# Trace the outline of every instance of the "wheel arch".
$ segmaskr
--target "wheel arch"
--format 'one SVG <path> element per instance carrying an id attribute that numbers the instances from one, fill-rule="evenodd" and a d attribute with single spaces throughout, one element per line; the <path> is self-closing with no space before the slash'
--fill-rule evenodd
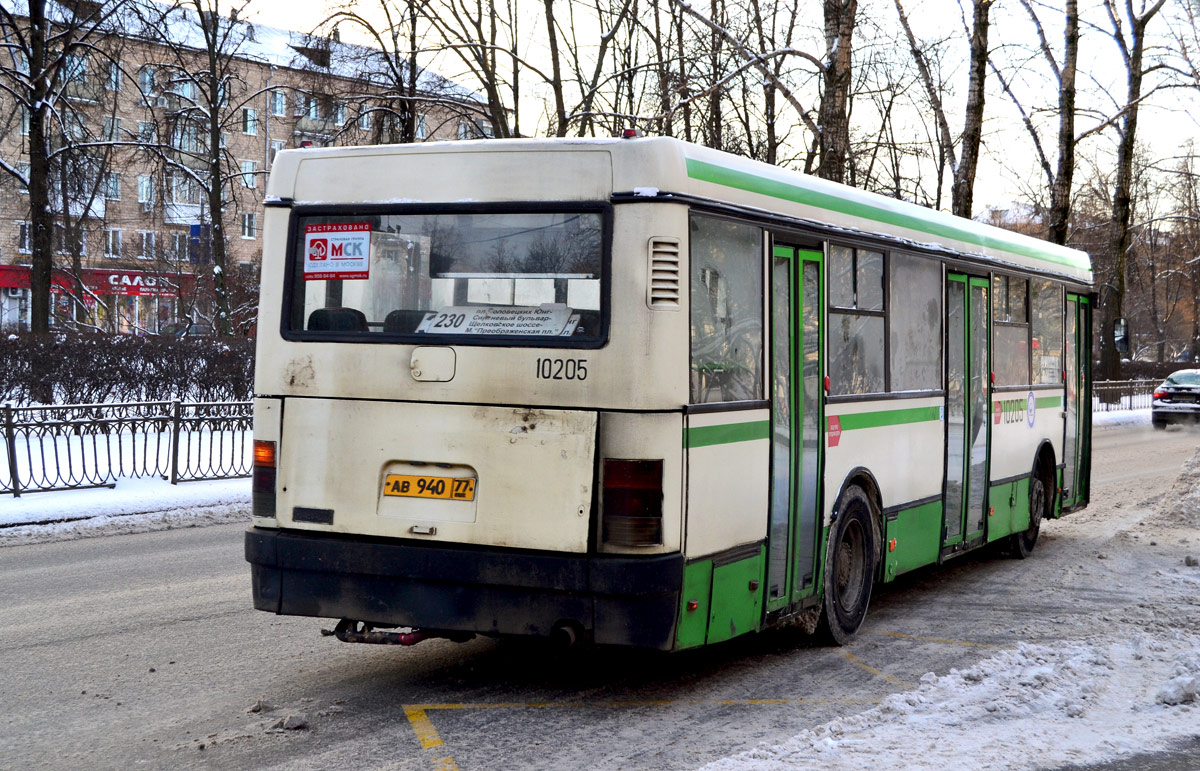
<path id="1" fill-rule="evenodd" d="M 874 508 L 872 519 L 875 541 L 875 566 L 877 567 L 882 563 L 883 543 L 883 536 L 885 531 L 881 487 L 872 472 L 865 467 L 860 466 L 852 469 L 848 472 L 839 487 L 832 512 L 830 524 L 834 522 L 838 515 L 837 505 L 842 499 L 845 492 L 849 487 L 856 486 L 863 489 Z"/>
<path id="2" fill-rule="evenodd" d="M 1043 479 L 1043 483 L 1051 495 L 1049 517 L 1055 516 L 1056 509 L 1059 493 L 1058 487 L 1056 457 L 1053 445 L 1050 439 L 1046 438 L 1040 442 L 1034 456 L 1033 464 L 1031 468 L 1031 476 L 1038 475 Z"/>

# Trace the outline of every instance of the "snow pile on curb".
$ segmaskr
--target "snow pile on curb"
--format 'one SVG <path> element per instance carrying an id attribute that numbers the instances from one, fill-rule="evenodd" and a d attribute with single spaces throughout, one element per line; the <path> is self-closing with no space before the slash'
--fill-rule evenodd
<path id="1" fill-rule="evenodd" d="M 1150 408 L 1137 409 L 1102 411 L 1097 410 L 1092 413 L 1092 422 L 1093 428 L 1102 430 L 1106 429 L 1127 427 L 1137 425 L 1150 425 L 1152 421 Z"/>
<path id="2" fill-rule="evenodd" d="M 714 771 L 823 769 L 860 769 L 892 764 L 908 769 L 953 769 L 1030 768 L 1103 761 L 1133 753 L 1165 748 L 1169 743 L 1200 734 L 1200 704 L 1196 703 L 1200 679 L 1200 637 L 1165 629 L 1157 638 L 1138 631 L 1124 642 L 1076 642 L 1052 648 L 1028 643 L 942 677 L 927 673 L 916 690 L 887 697 L 878 707 L 804 731 L 781 745 L 760 747 L 704 766 Z"/>
<path id="3" fill-rule="evenodd" d="M 1156 523 L 1186 527 L 1200 527 L 1200 451 L 1196 451 L 1183 465 L 1179 475 L 1169 491 L 1158 505 L 1154 518 Z"/>
<path id="4" fill-rule="evenodd" d="M 100 488 L 29 494 L 16 498 L 0 499 L 0 547 L 60 540 L 186 527 L 199 527 L 229 521 L 250 521 L 250 482 L 246 479 L 234 479 L 191 482 L 175 485 L 159 478 L 119 479 L 115 488 Z"/>

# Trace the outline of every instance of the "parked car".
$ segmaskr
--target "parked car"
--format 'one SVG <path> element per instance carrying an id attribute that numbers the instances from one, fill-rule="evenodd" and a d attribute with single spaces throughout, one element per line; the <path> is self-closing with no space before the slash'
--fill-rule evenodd
<path id="1" fill-rule="evenodd" d="M 184 321 L 174 322 L 162 326 L 159 331 L 159 335 L 177 337 L 182 338 L 187 337 L 191 338 L 198 337 L 211 337 L 213 333 L 212 329 L 207 325 Z"/>
<path id="2" fill-rule="evenodd" d="M 1152 424 L 1155 429 L 1164 429 L 1168 423 L 1195 422 L 1200 420 L 1200 369 L 1184 369 L 1173 373 L 1153 392 L 1152 411 Z"/>

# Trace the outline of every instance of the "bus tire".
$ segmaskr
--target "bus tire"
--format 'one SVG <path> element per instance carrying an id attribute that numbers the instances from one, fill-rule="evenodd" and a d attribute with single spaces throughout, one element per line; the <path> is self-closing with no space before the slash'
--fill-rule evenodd
<path id="1" fill-rule="evenodd" d="M 1035 471 L 1031 478 L 1029 499 L 1030 511 L 1030 526 L 1024 531 L 1010 536 L 1010 553 L 1014 558 L 1023 560 L 1031 556 L 1036 544 L 1040 531 L 1041 521 L 1048 512 L 1048 489 L 1040 472 Z"/>
<path id="2" fill-rule="evenodd" d="M 818 635 L 830 644 L 843 645 L 849 643 L 865 618 L 873 585 L 876 550 L 875 528 L 872 521 L 873 507 L 865 491 L 857 486 L 850 486 L 842 494 L 827 543 L 823 586 L 824 592 Z"/>

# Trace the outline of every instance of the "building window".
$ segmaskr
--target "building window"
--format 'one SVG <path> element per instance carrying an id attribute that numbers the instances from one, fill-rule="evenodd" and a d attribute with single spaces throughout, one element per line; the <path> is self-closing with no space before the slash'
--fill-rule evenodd
<path id="1" fill-rule="evenodd" d="M 176 232 L 171 234 L 171 253 L 174 259 L 178 261 L 185 260 L 188 256 L 189 233 L 184 233 Z"/>
<path id="2" fill-rule="evenodd" d="M 257 119 L 256 110 L 249 108 L 242 109 L 242 133 L 248 135 L 257 135 Z"/>
<path id="3" fill-rule="evenodd" d="M 242 213 L 241 218 L 241 226 L 242 230 L 241 235 L 243 239 L 255 239 L 257 236 L 256 217 L 256 213 Z"/>
<path id="4" fill-rule="evenodd" d="M 364 109 L 360 114 L 358 118 L 358 128 L 365 131 L 370 130 L 372 123 L 372 114 L 370 109 Z"/>
<path id="5" fill-rule="evenodd" d="M 115 259 L 121 257 L 122 247 L 122 231 L 119 229 L 108 229 L 105 231 L 104 252 L 106 257 Z"/>
<path id="6" fill-rule="evenodd" d="M 282 91 L 274 90 L 269 93 L 270 108 L 272 116 L 284 116 L 286 113 L 286 94 Z"/>
<path id="7" fill-rule="evenodd" d="M 186 123 L 182 123 L 177 125 L 173 133 L 172 140 L 172 146 L 179 150 L 186 152 L 196 152 L 199 144 L 197 128 L 194 124 Z"/>
<path id="8" fill-rule="evenodd" d="M 167 175 L 167 188 L 168 202 L 175 204 L 194 204 L 198 203 L 197 187 L 193 179 L 181 172 L 172 172 Z"/>
<path id="9" fill-rule="evenodd" d="M 154 122 L 148 121 L 138 121 L 138 140 L 141 142 L 154 142 L 156 138 L 156 126 Z"/>
<path id="10" fill-rule="evenodd" d="M 22 253 L 31 253 L 31 223 L 27 222 L 20 222 L 18 226 L 18 251 Z"/>
<path id="11" fill-rule="evenodd" d="M 121 91 L 121 86 L 122 74 L 119 62 L 108 62 L 107 76 L 105 86 L 108 91 Z"/>
<path id="12" fill-rule="evenodd" d="M 154 95 L 157 83 L 156 73 L 153 67 L 145 66 L 139 72 L 139 88 L 142 94 L 146 96 Z"/>
<path id="13" fill-rule="evenodd" d="M 282 140 L 272 140 L 270 143 L 270 161 L 273 163 L 277 154 L 286 147 L 286 142 Z"/>
<path id="14" fill-rule="evenodd" d="M 241 177 L 242 185 L 246 188 L 256 188 L 256 176 L 255 172 L 256 166 L 256 162 L 252 161 L 241 161 Z"/>
<path id="15" fill-rule="evenodd" d="M 138 203 L 152 203 L 154 200 L 154 190 L 153 177 L 148 174 L 138 175 Z"/>
<path id="16" fill-rule="evenodd" d="M 18 181 L 18 192 L 22 194 L 28 194 L 29 191 L 27 181 L 30 176 L 30 167 L 28 163 L 22 163 L 17 163 L 17 168 L 18 172 L 25 181 Z"/>
<path id="17" fill-rule="evenodd" d="M 120 139 L 122 135 L 122 120 L 120 117 L 108 116 L 104 118 L 103 132 L 105 140 L 111 141 L 115 141 Z"/>
<path id="18" fill-rule="evenodd" d="M 21 122 L 20 133 L 24 136 L 28 136 L 30 129 L 30 113 L 26 107 L 22 106 L 20 108 Z"/>
<path id="19" fill-rule="evenodd" d="M 419 140 L 425 140 L 428 134 L 427 123 L 427 115 L 422 113 L 417 115 L 416 138 Z"/>
<path id="20" fill-rule="evenodd" d="M 156 233 L 151 231 L 139 231 L 140 241 L 140 247 L 138 259 L 145 260 L 151 260 L 155 258 L 156 237 Z"/>
<path id="21" fill-rule="evenodd" d="M 338 102 L 333 105 L 333 116 L 336 123 L 340 125 L 345 123 L 346 117 L 346 112 L 345 103 Z"/>
<path id="22" fill-rule="evenodd" d="M 117 201 L 121 200 L 120 185 L 120 174 L 113 172 L 107 172 L 103 174 L 101 181 L 102 197 L 108 200 L 113 200 Z"/>
<path id="23" fill-rule="evenodd" d="M 64 60 L 64 82 L 68 84 L 77 84 L 80 86 L 86 86 L 87 80 L 87 60 L 84 56 L 74 55 L 67 55 Z"/>

